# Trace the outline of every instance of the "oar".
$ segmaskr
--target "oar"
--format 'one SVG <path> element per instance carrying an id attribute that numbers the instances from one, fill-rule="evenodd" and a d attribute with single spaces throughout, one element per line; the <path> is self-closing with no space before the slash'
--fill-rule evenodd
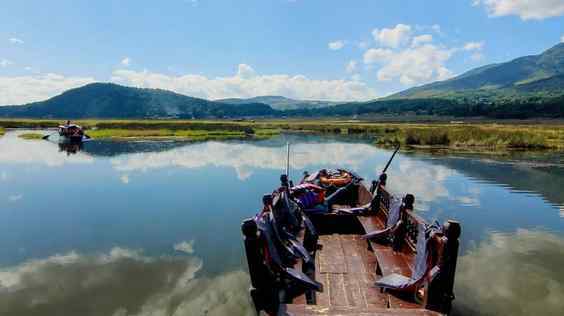
<path id="1" fill-rule="evenodd" d="M 51 133 L 51 134 L 43 136 L 42 138 L 43 140 L 47 140 L 50 136 L 54 135 L 56 133 Z"/>
<path id="2" fill-rule="evenodd" d="M 398 144 L 394 152 L 389 160 L 386 165 L 382 172 L 383 173 L 381 174 L 386 173 L 387 170 L 390 165 L 396 154 L 399 150 L 400 149 L 400 145 Z"/>

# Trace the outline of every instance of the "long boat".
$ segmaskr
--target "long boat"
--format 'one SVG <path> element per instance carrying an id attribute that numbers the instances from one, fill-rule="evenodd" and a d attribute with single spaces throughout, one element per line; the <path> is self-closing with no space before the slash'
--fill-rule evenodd
<path id="1" fill-rule="evenodd" d="M 450 313 L 454 295 L 453 290 L 461 229 L 459 222 L 450 220 L 441 225 L 428 223 L 414 212 L 415 197 L 409 193 L 399 199 L 386 190 L 387 175 L 385 171 L 368 188 L 360 177 L 353 172 L 345 170 L 332 171 L 322 170 L 311 175 L 306 173 L 300 183 L 295 186 L 282 174 L 280 187 L 263 197 L 263 208 L 256 216 L 243 221 L 242 230 L 251 283 L 250 294 L 257 312 L 272 315 L 443 315 Z"/>

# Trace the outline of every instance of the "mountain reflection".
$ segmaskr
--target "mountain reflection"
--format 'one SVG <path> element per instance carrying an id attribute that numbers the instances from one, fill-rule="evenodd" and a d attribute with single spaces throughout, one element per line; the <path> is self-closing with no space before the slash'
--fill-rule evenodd
<path id="1" fill-rule="evenodd" d="M 562 237 L 547 232 L 521 229 L 514 233 L 491 233 L 488 239 L 484 240 L 476 247 L 460 258 L 456 278 L 456 291 L 455 310 L 454 315 L 561 315 L 564 310 L 564 247 L 564 241 Z"/>
<path id="2" fill-rule="evenodd" d="M 0 270 L 0 315 L 73 315 L 106 315 L 115 316 L 136 315 L 169 316 L 180 315 L 249 315 L 252 311 L 248 298 L 248 279 L 243 271 L 228 272 L 211 277 L 197 276 L 204 263 L 199 259 L 184 257 L 146 257 L 139 251 L 120 248 L 114 248 L 108 253 L 96 255 L 84 255 L 74 252 L 31 261 Z"/>

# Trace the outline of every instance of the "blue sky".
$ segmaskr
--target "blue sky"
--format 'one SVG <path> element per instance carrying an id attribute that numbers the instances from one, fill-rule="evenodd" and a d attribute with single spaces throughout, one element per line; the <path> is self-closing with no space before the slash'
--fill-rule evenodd
<path id="1" fill-rule="evenodd" d="M 134 86 L 164 88 L 191 95 L 210 99 L 275 94 L 308 99 L 359 100 L 375 98 L 413 86 L 447 78 L 484 64 L 506 61 L 519 56 L 539 53 L 557 44 L 564 35 L 564 0 L 552 0 L 364 1 L 293 0 L 230 1 L 208 0 L 117 1 L 105 0 L 92 1 L 64 0 L 53 1 L 5 0 L 0 6 L 0 105 L 17 104 L 44 99 L 76 86 L 95 81 L 114 82 Z"/>

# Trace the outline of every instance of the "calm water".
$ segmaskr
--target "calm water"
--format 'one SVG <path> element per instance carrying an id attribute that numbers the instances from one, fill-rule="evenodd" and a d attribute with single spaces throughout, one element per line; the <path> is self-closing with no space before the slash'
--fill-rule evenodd
<path id="1" fill-rule="evenodd" d="M 322 167 L 348 167 L 370 180 L 377 176 L 390 155 L 389 151 L 376 148 L 363 139 L 282 136 L 271 140 L 192 143 L 174 142 L 125 142 L 93 141 L 85 144 L 80 152 L 70 153 L 47 141 L 25 141 L 16 136 L 18 132 L 8 132 L 0 141 L 0 315 L 251 315 L 252 311 L 247 295 L 248 281 L 239 228 L 241 220 L 254 214 L 260 207 L 261 196 L 278 185 L 278 178 L 285 166 L 285 142 L 292 141 L 292 178 L 297 179 L 303 170 L 313 171 Z M 457 277 L 455 314 L 562 315 L 564 310 L 564 164 L 562 157 L 550 155 L 501 158 L 482 156 L 440 156 L 406 153 L 398 156 L 389 170 L 389 186 L 395 193 L 415 193 L 417 211 L 429 220 L 457 219 L 463 224 L 462 248 Z"/>

